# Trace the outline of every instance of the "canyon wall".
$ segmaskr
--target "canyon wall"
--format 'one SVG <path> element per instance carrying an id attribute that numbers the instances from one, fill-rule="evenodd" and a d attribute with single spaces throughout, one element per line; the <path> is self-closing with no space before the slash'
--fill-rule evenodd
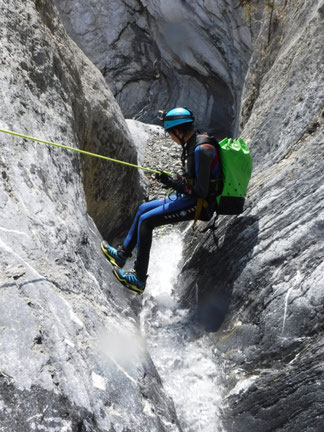
<path id="1" fill-rule="evenodd" d="M 68 32 L 104 75 L 126 118 L 134 118 L 145 122 L 156 123 L 157 111 L 183 105 L 193 109 L 200 129 L 212 131 L 219 139 L 237 132 L 237 122 L 243 83 L 250 55 L 250 29 L 239 3 L 225 0 L 215 2 L 199 0 L 194 3 L 180 0 L 129 0 L 125 1 L 89 0 L 76 1 L 56 0 L 63 21 Z"/>
<path id="2" fill-rule="evenodd" d="M 182 301 L 198 308 L 197 318 L 211 333 L 215 348 L 215 358 L 224 362 L 224 426 L 226 431 L 239 432 L 251 430 L 276 431 L 321 431 L 323 426 L 323 390 L 324 368 L 323 321 L 324 193 L 322 177 L 324 149 L 323 122 L 323 1 L 275 2 L 275 9 L 271 10 L 265 5 L 260 30 L 253 43 L 253 51 L 243 93 L 241 121 L 241 134 L 249 145 L 254 158 L 254 167 L 244 213 L 238 217 L 219 216 L 214 234 L 210 230 L 191 239 L 187 247 L 188 253 L 182 276 Z"/>
<path id="3" fill-rule="evenodd" d="M 140 193 L 138 172 L 24 139 L 0 133 L 1 151 L 0 205 L 1 209 L 0 240 L 1 297 L 0 306 L 0 430 L 11 432 L 38 430 L 75 432 L 133 430 L 146 431 L 180 431 L 172 401 L 164 394 L 159 377 L 138 331 L 138 309 L 141 301 L 125 292 L 112 275 L 111 269 L 100 249 L 101 236 L 97 227 L 109 238 L 121 231 L 137 205 Z M 41 0 L 25 2 L 1 0 L 0 39 L 2 56 L 0 65 L 1 127 L 78 148 L 136 162 L 136 151 L 119 107 L 98 70 L 67 35 L 52 4 Z"/>

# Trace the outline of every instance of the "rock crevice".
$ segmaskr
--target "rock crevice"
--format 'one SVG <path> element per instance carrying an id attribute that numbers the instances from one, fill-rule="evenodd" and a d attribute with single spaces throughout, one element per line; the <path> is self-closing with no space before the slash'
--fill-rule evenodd
<path id="1" fill-rule="evenodd" d="M 183 280 L 190 289 L 182 291 L 185 303 L 194 303 L 198 296 L 198 320 L 210 330 L 218 331 L 209 337 L 214 341 L 216 358 L 224 362 L 227 393 L 225 398 L 224 425 L 226 431 L 239 432 L 251 430 L 280 431 L 307 430 L 320 432 L 323 418 L 322 408 L 323 394 L 318 383 L 323 380 L 323 317 L 317 306 L 323 301 L 323 219 L 324 215 L 321 176 L 324 145 L 323 126 L 322 57 L 319 52 L 323 35 L 323 18 L 319 12 L 321 2 L 277 2 L 272 15 L 272 26 L 269 34 L 269 8 L 264 4 L 263 17 L 253 43 L 254 48 L 243 93 L 241 124 L 243 137 L 249 144 L 254 157 L 254 169 L 244 214 L 236 218 L 220 217 L 216 224 L 217 245 L 209 232 L 192 241 L 196 248 L 183 267 Z"/>
<path id="2" fill-rule="evenodd" d="M 242 17 L 242 10 L 224 1 L 220 5 L 199 1 L 193 6 L 186 2 L 160 1 L 151 2 L 127 1 L 93 3 L 86 1 L 78 2 L 71 10 L 71 3 L 63 0 L 56 1 L 67 30 L 71 36 L 103 73 L 125 116 L 147 122 L 156 123 L 156 114 L 159 109 L 167 109 L 179 105 L 191 106 L 195 113 L 200 129 L 212 131 L 220 138 L 237 133 L 237 116 L 240 106 L 241 92 L 250 54 L 250 29 Z"/>

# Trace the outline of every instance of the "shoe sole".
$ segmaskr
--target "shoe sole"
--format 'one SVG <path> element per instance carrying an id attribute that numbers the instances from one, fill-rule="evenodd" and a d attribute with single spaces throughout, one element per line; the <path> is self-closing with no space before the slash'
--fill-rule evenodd
<path id="1" fill-rule="evenodd" d="M 118 280 L 120 282 L 127 288 L 132 291 L 137 293 L 138 294 L 143 294 L 145 287 L 143 289 L 139 288 L 135 285 L 129 284 L 125 279 L 121 278 L 114 268 L 112 271 L 114 275 Z"/>
<path id="2" fill-rule="evenodd" d="M 107 251 L 104 247 L 102 241 L 101 243 L 101 249 L 104 254 L 111 264 L 117 267 L 122 269 L 124 265 L 124 263 L 122 266 L 118 264 L 117 263 L 113 257 L 109 255 Z"/>

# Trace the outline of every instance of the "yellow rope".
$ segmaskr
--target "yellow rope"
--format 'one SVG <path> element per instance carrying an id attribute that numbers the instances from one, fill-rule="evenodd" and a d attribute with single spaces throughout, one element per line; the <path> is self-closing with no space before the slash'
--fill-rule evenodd
<path id="1" fill-rule="evenodd" d="M 2 129 L 0 129 L 0 132 L 30 140 L 41 143 L 72 151 L 89 156 L 98 158 L 120 164 L 147 171 L 153 173 L 160 174 L 160 171 L 155 170 L 130 163 L 111 158 L 101 155 L 89 152 L 68 146 L 48 141 L 29 136 L 19 133 Z M 164 172 L 169 175 L 173 174 L 166 172 Z"/>

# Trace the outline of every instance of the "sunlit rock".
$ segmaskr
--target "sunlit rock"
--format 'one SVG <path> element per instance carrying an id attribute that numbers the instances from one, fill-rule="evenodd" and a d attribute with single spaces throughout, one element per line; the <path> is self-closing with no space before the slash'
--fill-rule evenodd
<path id="1" fill-rule="evenodd" d="M 113 278 L 110 265 L 101 253 L 99 228 L 111 239 L 126 226 L 139 201 L 138 171 L 70 152 L 1 133 L 0 236 L 0 411 L 0 429 L 4 431 L 27 432 L 37 430 L 75 432 L 132 430 L 145 431 L 180 431 L 172 402 L 163 392 L 160 379 L 149 356 L 138 329 L 137 311 L 141 300 L 126 292 Z M 35 1 L 1 0 L 0 32 L 1 42 L 0 88 L 1 96 L 1 128 L 18 132 L 136 163 L 136 154 L 129 131 L 119 108 L 101 74 L 68 37 L 51 2 Z M 94 217 L 97 227 L 88 213 Z"/>

